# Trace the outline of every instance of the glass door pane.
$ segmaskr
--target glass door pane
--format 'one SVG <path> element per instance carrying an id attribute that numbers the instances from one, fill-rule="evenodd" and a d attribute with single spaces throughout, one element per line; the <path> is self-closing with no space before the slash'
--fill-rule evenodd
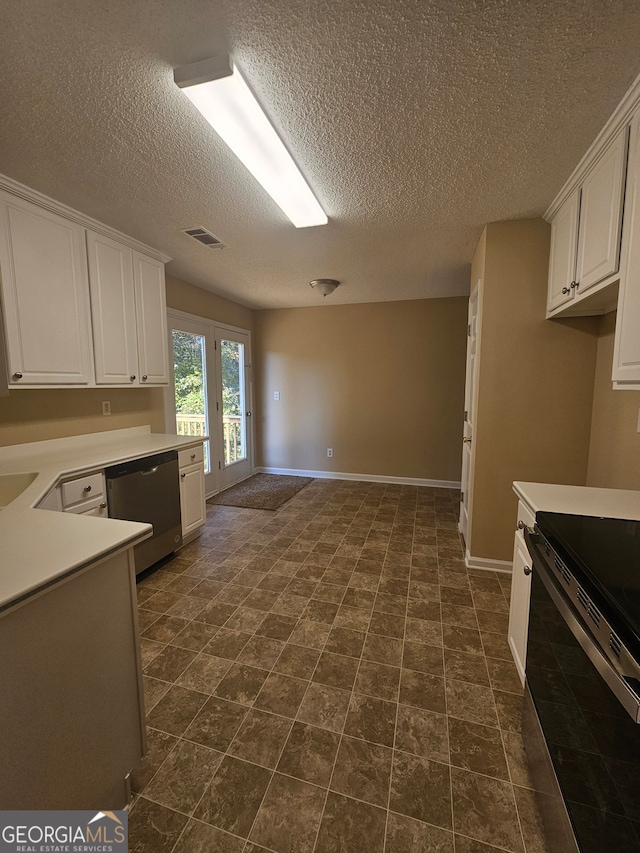
<path id="1" fill-rule="evenodd" d="M 206 349 L 204 336 L 174 329 L 172 333 L 174 364 L 176 423 L 177 434 L 187 436 L 201 436 L 209 434 L 207 398 Z M 207 440 L 204 444 L 205 473 L 210 473 L 210 451 L 209 444 Z"/>
<path id="2" fill-rule="evenodd" d="M 225 467 L 247 459 L 245 410 L 244 365 L 244 345 L 236 341 L 221 339 L 220 344 L 222 394 L 223 448 Z"/>

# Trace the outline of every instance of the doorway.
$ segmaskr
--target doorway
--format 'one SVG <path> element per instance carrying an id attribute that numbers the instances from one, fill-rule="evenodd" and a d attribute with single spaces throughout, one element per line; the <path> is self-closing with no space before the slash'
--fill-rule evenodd
<path id="1" fill-rule="evenodd" d="M 249 331 L 218 325 L 210 320 L 170 309 L 167 314 L 173 368 L 171 385 L 165 397 L 166 427 L 182 436 L 209 436 L 204 444 L 205 492 L 208 497 L 252 474 L 252 432 L 250 425 L 252 395 L 250 353 L 250 335 Z"/>
<path id="2" fill-rule="evenodd" d="M 462 466 L 459 529 L 465 543 L 465 548 L 468 552 L 468 536 L 472 503 L 471 496 L 473 485 L 473 438 L 475 418 L 476 403 L 478 332 L 478 316 L 481 287 L 480 279 L 470 296 L 468 314 L 465 396 L 465 406 L 463 432 Z"/>

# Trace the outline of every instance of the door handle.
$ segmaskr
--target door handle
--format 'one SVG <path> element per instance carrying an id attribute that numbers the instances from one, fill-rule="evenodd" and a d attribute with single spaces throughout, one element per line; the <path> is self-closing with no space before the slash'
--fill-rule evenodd
<path id="1" fill-rule="evenodd" d="M 471 444 L 472 442 L 472 437 L 463 437 L 463 443 L 466 443 Z"/>

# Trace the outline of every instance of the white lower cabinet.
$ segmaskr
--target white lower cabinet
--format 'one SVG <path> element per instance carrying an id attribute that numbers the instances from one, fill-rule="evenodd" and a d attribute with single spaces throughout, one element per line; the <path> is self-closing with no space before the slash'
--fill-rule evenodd
<path id="1" fill-rule="evenodd" d="M 508 636 L 509 645 L 520 677 L 523 684 L 525 679 L 526 654 L 531 578 L 531 560 L 523 538 L 520 533 L 516 533 L 514 548 L 513 569 Z"/>
<path id="2" fill-rule="evenodd" d="M 512 653 L 520 678 L 524 686 L 525 675 L 529 609 L 531 590 L 531 583 L 532 561 L 525 542 L 522 530 L 523 525 L 533 527 L 536 518 L 521 502 L 518 509 L 518 529 L 515 534 L 509 621 L 508 632 L 508 643 Z"/>
<path id="3" fill-rule="evenodd" d="M 206 519 L 206 510 L 203 444 L 179 451 L 180 496 L 183 544 L 193 539 L 204 524 Z"/>

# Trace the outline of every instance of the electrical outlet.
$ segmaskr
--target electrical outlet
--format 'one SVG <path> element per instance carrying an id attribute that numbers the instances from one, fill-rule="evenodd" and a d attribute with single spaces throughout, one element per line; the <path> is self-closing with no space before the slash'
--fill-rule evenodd
<path id="1" fill-rule="evenodd" d="M 333 458 L 333 448 L 327 448 L 327 457 L 329 458 Z"/>
<path id="2" fill-rule="evenodd" d="M 110 416 L 111 414 L 111 405 L 110 401 L 102 401 L 102 415 L 105 416 Z"/>
<path id="3" fill-rule="evenodd" d="M 274 391 L 273 393 L 273 397 L 274 401 L 279 401 L 280 399 L 280 392 L 278 391 Z"/>

